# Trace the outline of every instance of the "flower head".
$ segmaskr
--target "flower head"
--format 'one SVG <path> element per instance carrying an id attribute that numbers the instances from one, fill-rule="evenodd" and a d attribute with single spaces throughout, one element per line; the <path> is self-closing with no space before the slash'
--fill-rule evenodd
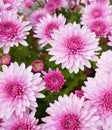
<path id="1" fill-rule="evenodd" d="M 41 60 L 36 60 L 32 62 L 32 68 L 33 72 L 42 72 L 40 71 L 44 70 L 44 62 Z"/>
<path id="2" fill-rule="evenodd" d="M 98 19 L 91 21 L 91 23 L 89 24 L 89 28 L 92 32 L 96 32 L 94 33 L 99 37 L 101 37 L 106 36 L 110 31 L 110 29 L 111 25 L 110 27 L 111 24 L 108 20 L 104 19 Z"/>
<path id="3" fill-rule="evenodd" d="M 95 3 L 88 5 L 83 9 L 82 22 L 82 24 L 88 25 L 88 24 L 92 22 L 90 21 L 92 21 L 99 18 L 103 18 L 104 19 L 110 16 L 111 12 L 111 6 L 108 5 L 95 2 Z"/>
<path id="4" fill-rule="evenodd" d="M 73 23 L 75 24 L 68 24 L 63 27 L 62 27 L 57 31 L 53 34 L 52 35 L 53 40 L 50 43 L 52 47 L 49 49 L 48 50 L 50 55 L 53 55 L 50 60 L 51 61 L 57 61 L 54 63 L 58 64 L 62 63 L 62 68 L 66 68 L 70 71 L 68 72 L 74 72 L 76 73 L 80 70 L 78 69 L 84 70 L 84 66 L 90 67 L 91 65 L 89 61 L 90 60 L 96 60 L 96 51 L 99 49 L 98 44 L 98 40 L 95 36 L 95 34 L 90 32 L 87 28 L 83 26 L 81 29 L 81 26 L 79 24 Z"/>
<path id="5" fill-rule="evenodd" d="M 38 119 L 35 118 L 32 113 L 28 114 L 30 113 L 26 112 L 22 115 L 24 115 L 24 117 L 19 117 L 13 114 L 10 118 L 3 123 L 3 126 L 5 130 L 7 129 L 8 130 L 38 130 L 37 127 L 38 129 L 37 122 L 38 124 Z"/>
<path id="6" fill-rule="evenodd" d="M 72 93 L 70 96 L 64 95 L 64 97 L 59 96 L 58 101 L 53 102 L 55 103 L 50 104 L 50 108 L 49 106 L 46 111 L 46 112 L 50 115 L 42 119 L 45 123 L 45 125 L 43 127 L 47 128 L 44 130 L 50 130 L 48 129 L 57 130 L 89 130 L 87 129 L 92 130 L 92 129 L 97 130 L 97 128 L 99 117 L 95 115 L 96 110 L 94 109 L 89 110 L 85 108 L 84 100 L 83 98 L 79 99 L 76 95 L 72 95 Z M 62 107 L 63 106 L 65 107 Z"/>
<path id="7" fill-rule="evenodd" d="M 31 73 L 32 67 L 30 66 L 25 69 L 25 64 L 23 63 L 19 66 L 16 62 L 14 63 L 10 63 L 12 64 L 8 67 L 5 65 L 3 65 L 3 72 L 0 72 L 0 103 L 3 105 L 0 105 L 0 118 L 2 118 L 4 117 L 8 119 L 14 113 L 18 116 L 23 117 L 23 112 L 25 112 L 28 108 L 32 110 L 34 110 L 36 106 L 37 108 L 36 98 L 39 98 L 44 96 L 38 92 L 44 89 L 44 83 L 41 78 L 39 73 L 33 75 L 32 71 Z"/>
<path id="8" fill-rule="evenodd" d="M 11 61 L 11 57 L 10 54 L 0 54 L 0 64 L 5 65 L 9 65 Z"/>
<path id="9" fill-rule="evenodd" d="M 37 23 L 38 24 L 40 21 L 40 19 L 46 16 L 46 14 L 45 10 L 37 10 L 33 12 L 30 17 L 31 24 L 35 27 Z"/>
<path id="10" fill-rule="evenodd" d="M 44 76 L 43 76 L 45 83 L 46 88 L 52 92 L 56 92 L 60 90 L 64 84 L 65 81 L 63 76 L 57 67 L 56 71 L 54 71 L 51 69 L 49 69 L 48 73 L 44 72 L 43 71 Z"/>
<path id="11" fill-rule="evenodd" d="M 112 121 L 111 123 L 112 119 L 112 73 L 106 73 L 102 72 L 102 73 L 96 75 L 95 78 L 87 78 L 89 79 L 85 82 L 85 86 L 87 87 L 82 87 L 82 89 L 84 92 L 84 96 L 88 99 L 89 99 L 90 104 L 91 108 L 95 108 L 97 109 L 97 113 L 100 117 L 100 119 L 103 125 L 104 123 L 106 127 L 111 126 L 112 126 Z M 102 76 L 103 75 L 105 76 Z"/>
<path id="12" fill-rule="evenodd" d="M 66 19 L 60 14 L 59 16 L 53 15 L 55 16 L 48 15 L 42 19 L 41 18 L 40 23 L 36 26 L 35 33 L 37 34 L 33 35 L 38 38 L 40 38 L 39 44 L 43 47 L 49 43 L 52 38 L 51 35 L 52 34 L 54 33 L 54 30 L 58 30 L 61 26 L 64 26 Z"/>
<path id="13" fill-rule="evenodd" d="M 96 64 L 98 68 L 95 70 L 99 72 L 100 71 L 106 73 L 111 73 L 112 67 L 112 57 L 111 59 L 112 55 L 112 51 L 110 50 L 103 52 L 101 56 L 100 57 L 100 58 L 97 63 L 98 64 Z"/>
<path id="14" fill-rule="evenodd" d="M 20 17 L 19 18 L 17 14 L 12 12 L 13 11 L 7 11 L 9 12 L 5 11 L 7 12 L 3 12 L 0 17 L 1 18 L 0 25 L 0 47 L 3 47 L 4 51 L 4 53 L 8 53 L 10 48 L 11 47 L 15 46 L 13 45 L 18 46 L 19 44 L 20 43 L 25 46 L 27 46 L 27 44 L 25 40 L 26 39 L 26 35 L 27 35 L 30 33 L 28 32 L 31 28 L 31 26 L 29 26 L 29 22 L 24 22 L 22 21 L 23 17 L 22 16 Z"/>

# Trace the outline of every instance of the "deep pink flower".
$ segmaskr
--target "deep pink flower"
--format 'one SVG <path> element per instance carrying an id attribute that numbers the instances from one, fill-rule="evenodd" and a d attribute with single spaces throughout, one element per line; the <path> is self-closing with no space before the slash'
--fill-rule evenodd
<path id="1" fill-rule="evenodd" d="M 44 6 L 44 8 L 47 13 L 51 14 L 55 13 L 57 7 L 55 3 L 56 2 L 54 2 L 51 0 L 49 0 Z"/>
<path id="2" fill-rule="evenodd" d="M 51 34 L 53 34 L 55 30 L 57 30 L 62 26 L 64 26 L 66 20 L 64 16 L 60 14 L 59 16 L 53 15 L 55 16 L 48 15 L 42 19 L 40 19 L 40 23 L 38 24 L 37 25 L 35 29 L 35 33 L 37 34 L 33 35 L 38 38 L 40 38 L 39 44 L 43 47 L 49 43 L 50 43 L 51 38 L 52 40 Z"/>
<path id="3" fill-rule="evenodd" d="M 57 31 L 53 34 L 52 35 L 53 40 L 50 43 L 52 47 L 49 49 L 48 50 L 50 55 L 52 55 L 50 61 L 57 61 L 54 63 L 58 64 L 62 63 L 62 68 L 66 68 L 70 71 L 68 72 L 74 72 L 76 73 L 80 70 L 78 69 L 84 70 L 84 66 L 91 67 L 89 60 L 96 60 L 96 51 L 99 50 L 98 43 L 99 45 L 98 40 L 93 32 L 92 34 L 88 28 L 84 26 L 82 28 L 79 24 L 73 23 L 75 24 L 68 24 L 63 27 L 62 27 Z"/>
<path id="4" fill-rule="evenodd" d="M 97 109 L 97 113 L 100 117 L 101 123 L 102 121 L 102 127 L 103 125 L 108 128 L 109 127 L 111 128 L 108 130 L 111 130 L 112 128 L 112 121 L 111 123 L 112 119 L 112 73 L 107 73 L 101 72 L 94 77 L 96 78 L 87 78 L 89 79 L 85 82 L 85 86 L 87 87 L 82 87 L 82 89 L 84 92 L 84 96 L 88 99 L 89 99 L 90 104 L 91 108 L 95 108 Z"/>
<path id="5" fill-rule="evenodd" d="M 83 98 L 79 99 L 76 95 L 72 95 L 72 93 L 70 96 L 64 95 L 63 97 L 59 96 L 58 99 L 58 101 L 54 101 L 54 103 L 50 103 L 50 107 L 48 107 L 46 111 L 49 115 L 42 119 L 45 123 L 45 125 L 43 125 L 43 130 L 51 130 L 49 129 L 56 130 L 94 130 L 92 129 L 97 130 L 97 126 L 99 125 L 99 117 L 95 115 L 96 110 L 95 109 L 91 109 L 91 110 L 85 108 L 85 103 Z"/>
<path id="6" fill-rule="evenodd" d="M 77 97 L 81 98 L 82 97 L 84 92 L 81 90 L 75 90 L 75 95 L 76 93 Z"/>
<path id="7" fill-rule="evenodd" d="M 45 83 L 46 88 L 52 92 L 56 92 L 60 90 L 63 86 L 65 81 L 64 78 L 65 77 L 61 74 L 61 70 L 60 72 L 58 68 L 54 71 L 51 69 L 49 69 L 48 73 L 44 72 L 43 71 L 44 76 L 43 76 Z"/>
<path id="8" fill-rule="evenodd" d="M 12 64 L 8 67 L 5 65 L 2 66 L 3 70 L 3 72 L 0 72 L 0 104 L 3 104 L 1 105 L 0 106 L 0 118 L 2 118 L 4 117 L 8 119 L 14 113 L 18 116 L 23 117 L 23 112 L 25 112 L 28 108 L 32 110 L 36 110 L 35 109 L 38 105 L 36 102 L 36 98 L 40 98 L 44 96 L 38 92 L 44 89 L 44 83 L 41 78 L 39 73 L 33 75 L 32 71 L 31 73 L 32 67 L 30 66 L 27 68 L 25 68 L 25 64 L 23 63 L 19 66 L 16 62 L 14 63 L 10 63 Z"/>
<path id="9" fill-rule="evenodd" d="M 12 12 L 13 11 L 7 11 L 9 12 L 5 12 L 1 14 L 0 19 L 1 17 L 0 26 L 0 47 L 3 47 L 4 51 L 4 53 L 8 53 L 11 46 L 12 48 L 14 45 L 17 46 L 21 43 L 22 45 L 27 46 L 27 42 L 25 41 L 26 37 L 27 34 L 28 36 L 29 32 L 27 32 L 31 29 L 31 25 L 30 27 L 29 22 L 24 21 L 24 22 L 22 21 L 23 17 L 21 15 L 19 18 L 17 14 Z"/>
<path id="10" fill-rule="evenodd" d="M 5 65 L 9 65 L 11 61 L 11 57 L 10 54 L 0 54 L 0 64 Z"/>
<path id="11" fill-rule="evenodd" d="M 40 71 L 44 70 L 44 62 L 41 60 L 36 60 L 32 62 L 32 68 L 33 72 L 42 72 Z"/>
<path id="12" fill-rule="evenodd" d="M 93 32 L 95 32 L 96 36 L 101 37 L 108 35 L 110 31 L 110 26 L 111 28 L 110 24 L 111 25 L 110 21 L 109 21 L 105 19 L 98 19 L 91 21 L 91 23 L 89 25 L 89 29 Z"/>

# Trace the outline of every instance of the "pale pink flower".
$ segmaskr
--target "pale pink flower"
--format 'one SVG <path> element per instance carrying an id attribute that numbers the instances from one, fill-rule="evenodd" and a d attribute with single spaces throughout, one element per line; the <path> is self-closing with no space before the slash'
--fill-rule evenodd
<path id="1" fill-rule="evenodd" d="M 91 67 L 89 60 L 94 61 L 92 60 L 97 60 L 96 51 L 99 50 L 98 43 L 99 45 L 98 40 L 95 35 L 95 34 L 91 32 L 84 26 L 82 27 L 78 24 L 74 23 L 72 24 L 68 24 L 64 27 L 62 27 L 57 31 L 53 34 L 52 35 L 53 40 L 50 43 L 52 47 L 49 49 L 48 50 L 50 55 L 52 55 L 52 58 L 51 56 L 50 61 L 57 61 L 54 63 L 58 64 L 62 63 L 62 68 L 67 68 L 71 74 L 72 71 L 73 72 L 77 73 L 80 70 L 78 69 L 84 70 L 84 66 Z"/>
<path id="2" fill-rule="evenodd" d="M 46 16 L 47 14 L 45 10 L 36 10 L 31 14 L 30 19 L 31 23 L 35 28 L 36 24 L 40 23 L 40 19 Z"/>
<path id="3" fill-rule="evenodd" d="M 110 16 L 111 12 L 111 6 L 103 4 L 97 3 L 92 3 L 94 4 L 87 5 L 87 6 L 83 8 L 83 12 L 82 19 L 81 18 L 82 22 L 80 23 L 87 25 L 90 23 L 92 22 L 90 21 L 92 21 L 99 18 L 103 18 L 104 19 Z"/>
<path id="4" fill-rule="evenodd" d="M 66 20 L 64 16 L 61 14 L 58 16 L 56 16 L 56 14 L 53 16 L 52 16 L 48 14 L 47 16 L 42 19 L 40 19 L 40 23 L 38 24 L 37 25 L 35 29 L 35 35 L 34 36 L 40 39 L 39 44 L 39 46 L 40 44 L 42 48 L 43 47 L 49 43 L 50 43 L 51 38 L 52 40 L 51 34 L 55 33 L 54 32 L 54 30 L 58 30 L 61 26 L 64 26 Z"/>
<path id="5" fill-rule="evenodd" d="M 48 72 L 49 73 L 43 72 L 44 76 L 43 76 L 45 83 L 45 87 L 52 92 L 56 92 L 60 90 L 63 86 L 65 82 L 64 77 L 61 73 L 61 72 L 57 67 L 57 69 L 53 71 L 52 69 L 49 69 Z"/>
<path id="6" fill-rule="evenodd" d="M 103 73 L 97 74 L 98 75 L 94 77 L 96 78 L 87 78 L 89 79 L 85 82 L 85 86 L 87 87 L 82 87 L 82 89 L 84 92 L 84 96 L 88 99 L 89 99 L 90 104 L 91 108 L 95 108 L 97 109 L 97 113 L 100 117 L 100 119 L 102 123 L 103 126 L 103 124 L 108 128 L 110 126 L 112 126 L 112 73 L 107 73 L 101 72 Z M 111 130 L 110 128 L 109 130 Z"/>
<path id="7" fill-rule="evenodd" d="M 23 4 L 23 0 L 3 0 L 4 4 L 8 4 L 9 5 L 7 9 L 8 10 L 17 11 L 21 11 L 23 7 L 22 4 Z"/>
<path id="8" fill-rule="evenodd" d="M 42 72 L 40 71 L 44 70 L 44 62 L 41 60 L 34 60 L 31 65 L 32 65 L 32 68 L 33 72 Z"/>
<path id="9" fill-rule="evenodd" d="M 54 103 L 50 103 L 50 107 L 48 107 L 46 111 L 49 115 L 42 119 L 45 123 L 45 125 L 43 125 L 43 129 L 42 130 L 75 130 L 97 130 L 97 126 L 99 123 L 99 117 L 95 115 L 96 109 L 90 109 L 90 110 L 85 108 L 85 105 L 84 98 L 79 99 L 76 95 L 72 95 L 72 93 L 70 96 L 64 95 L 63 97 L 59 96 L 57 102 L 56 99 Z"/>
<path id="10" fill-rule="evenodd" d="M 108 0 L 81 0 L 81 2 L 86 4 L 86 5 L 94 3 L 109 4 L 110 1 Z"/>
<path id="11" fill-rule="evenodd" d="M 110 50 L 103 52 L 98 61 L 97 60 L 97 64 L 96 64 L 98 68 L 95 70 L 107 73 L 111 73 L 112 67 L 112 51 Z"/>
<path id="12" fill-rule="evenodd" d="M 8 4 L 4 4 L 3 0 L 0 0 L 0 13 L 1 13 L 7 9 L 10 5 Z"/>
<path id="13" fill-rule="evenodd" d="M 37 123 L 38 125 L 38 119 L 35 118 L 31 112 L 30 114 L 26 112 L 27 113 L 22 114 L 24 115 L 24 117 L 20 117 L 13 114 L 10 118 L 3 123 L 4 130 L 38 130 L 37 127 L 38 129 Z"/>
<path id="14" fill-rule="evenodd" d="M 0 72 L 0 104 L 3 104 L 1 105 L 0 106 L 0 118 L 6 117 L 5 118 L 7 119 L 11 117 L 10 116 L 14 113 L 18 116 L 23 117 L 23 112 L 25 112 L 29 107 L 29 109 L 34 111 L 35 109 L 38 105 L 36 102 L 36 98 L 40 98 L 44 96 L 40 93 L 39 92 L 44 89 L 44 83 L 39 73 L 33 75 L 32 71 L 31 73 L 32 67 L 30 66 L 26 68 L 25 69 L 25 64 L 23 63 L 19 66 L 16 62 L 14 63 L 10 63 L 12 64 L 8 67 L 5 65 L 2 66 L 3 72 Z"/>
<path id="15" fill-rule="evenodd" d="M 88 26 L 90 30 L 96 34 L 96 36 L 101 37 L 107 36 L 109 34 L 111 27 L 110 29 L 111 25 L 110 27 L 111 23 L 110 20 L 105 19 L 101 18 L 97 19 L 92 21 L 91 22 Z"/>
<path id="16" fill-rule="evenodd" d="M 22 21 L 23 17 L 24 16 L 19 16 L 15 13 L 14 13 L 11 11 L 6 12 L 8 11 L 4 12 L 0 15 L 1 20 L 0 23 L 0 47 L 3 47 L 4 51 L 4 53 L 8 53 L 11 46 L 12 48 L 14 45 L 17 46 L 20 44 L 25 45 L 23 46 L 27 46 L 28 45 L 26 41 L 25 42 L 26 36 L 27 35 L 30 33 L 28 32 L 31 28 L 31 26 L 30 26 L 28 21 Z"/>

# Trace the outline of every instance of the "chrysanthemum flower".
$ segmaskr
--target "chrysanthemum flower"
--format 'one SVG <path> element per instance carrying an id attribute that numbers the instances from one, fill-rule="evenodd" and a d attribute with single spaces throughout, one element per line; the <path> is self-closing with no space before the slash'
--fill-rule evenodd
<path id="1" fill-rule="evenodd" d="M 112 55 L 112 51 L 110 50 L 103 52 L 99 60 L 98 60 L 96 65 L 99 67 L 95 70 L 108 73 L 111 73 L 112 67 L 112 57 L 111 59 Z"/>
<path id="2" fill-rule="evenodd" d="M 49 0 L 46 4 L 45 2 L 44 9 L 47 13 L 51 14 L 55 13 L 57 7 L 55 3 L 56 2 L 54 2 L 51 0 Z"/>
<path id="3" fill-rule="evenodd" d="M 10 5 L 8 4 L 4 4 L 3 0 L 0 0 L 0 14 L 7 9 Z"/>
<path id="4" fill-rule="evenodd" d="M 62 8 L 60 7 L 65 7 L 67 4 L 67 0 L 50 0 L 53 1 L 58 9 Z"/>
<path id="5" fill-rule="evenodd" d="M 112 126 L 112 121 L 111 123 L 112 119 L 112 73 L 108 74 L 108 73 L 101 72 L 103 73 L 97 74 L 98 75 L 94 78 L 87 78 L 89 79 L 85 82 L 85 86 L 87 87 L 82 87 L 82 89 L 84 92 L 84 96 L 89 99 L 91 108 L 95 108 L 97 109 L 97 113 L 100 117 L 100 119 L 102 122 L 103 125 L 104 123 L 106 127 Z M 110 128 L 109 130 L 111 130 Z"/>
<path id="6" fill-rule="evenodd" d="M 24 117 L 22 118 L 15 115 L 13 115 L 7 120 L 3 123 L 4 130 L 38 130 L 38 125 L 37 127 L 38 119 L 35 118 L 32 114 L 33 113 L 27 114 L 29 113 L 24 113 Z"/>
<path id="7" fill-rule="evenodd" d="M 53 102 L 55 103 L 50 104 L 50 108 L 49 106 L 46 111 L 46 112 L 50 115 L 42 119 L 42 120 L 47 124 L 43 125 L 43 130 L 51 130 L 49 129 L 56 130 L 97 130 L 97 127 L 99 123 L 99 117 L 95 115 L 96 109 L 93 109 L 89 110 L 85 108 L 85 105 L 84 100 L 82 97 L 81 99 L 76 96 L 71 94 L 70 96 L 64 95 L 64 97 L 59 96 L 58 101 Z"/>
<path id="8" fill-rule="evenodd" d="M 47 14 L 45 11 L 46 10 L 37 10 L 33 12 L 30 17 L 31 24 L 35 27 L 37 23 L 38 24 L 39 23 L 41 18 L 45 17 Z"/>
<path id="9" fill-rule="evenodd" d="M 40 71 L 44 70 L 44 62 L 41 60 L 36 60 L 32 62 L 32 68 L 33 72 L 42 72 Z"/>
<path id="10" fill-rule="evenodd" d="M 48 50 L 50 55 L 53 55 L 50 60 L 51 61 L 57 61 L 54 63 L 58 64 L 62 63 L 62 68 L 66 68 L 70 71 L 68 72 L 74 72 L 76 73 L 80 70 L 78 69 L 84 70 L 84 66 L 91 67 L 89 60 L 94 61 L 92 60 L 96 60 L 96 55 L 95 51 L 96 51 L 99 49 L 98 44 L 98 40 L 95 36 L 95 34 L 90 32 L 91 31 L 86 28 L 88 27 L 82 27 L 78 24 L 74 23 L 75 24 L 68 24 L 64 27 L 61 28 L 52 35 L 53 40 L 50 43 L 52 47 L 49 49 Z"/>
<path id="11" fill-rule="evenodd" d="M 98 2 L 92 4 L 85 6 L 87 7 L 84 7 L 83 11 L 82 20 L 82 24 L 89 25 L 87 24 L 92 23 L 90 22 L 98 18 L 103 18 L 104 20 L 107 16 L 108 18 L 111 13 L 111 6 L 105 4 L 97 3 Z"/>
<path id="12" fill-rule="evenodd" d="M 7 11 L 9 12 L 5 12 L 1 14 L 0 19 L 1 17 L 0 26 L 0 47 L 3 47 L 4 51 L 4 53 L 8 53 L 11 46 L 12 48 L 14 45 L 17 46 L 19 45 L 19 43 L 25 46 L 27 46 L 27 42 L 25 41 L 26 37 L 27 34 L 28 36 L 29 32 L 27 32 L 31 29 L 31 25 L 30 27 L 28 20 L 27 22 L 23 21 L 25 22 L 22 21 L 23 17 L 21 15 L 19 18 L 17 14 L 12 12 L 13 11 Z"/>
<path id="13" fill-rule="evenodd" d="M 17 11 L 21 11 L 23 6 L 22 5 L 23 0 L 3 0 L 4 4 L 8 4 L 9 5 L 7 9 L 8 10 Z"/>
<path id="14" fill-rule="evenodd" d="M 55 33 L 54 32 L 54 30 L 58 30 L 61 26 L 64 26 L 66 19 L 60 14 L 59 16 L 53 15 L 55 16 L 48 15 L 42 19 L 40 19 L 40 23 L 36 26 L 35 33 L 37 34 L 33 35 L 38 38 L 40 38 L 39 44 L 43 47 L 48 44 L 51 39 L 52 39 L 51 34 Z"/>
<path id="15" fill-rule="evenodd" d="M 97 19 L 92 21 L 91 22 L 89 25 L 89 29 L 93 32 L 95 32 L 96 36 L 100 37 L 107 36 L 105 35 L 109 34 L 110 30 L 111 25 L 110 27 L 111 24 L 109 20 L 103 19 Z"/>
<path id="16" fill-rule="evenodd" d="M 9 65 L 11 61 L 11 55 L 9 54 L 0 54 L 0 64 L 5 65 Z"/>
<path id="17" fill-rule="evenodd" d="M 52 69 L 49 69 L 48 73 L 44 72 L 43 71 L 44 76 L 43 76 L 45 83 L 45 87 L 52 92 L 56 92 L 60 90 L 64 84 L 65 80 L 64 81 L 64 76 L 62 75 L 60 70 L 57 68 L 57 69 L 53 71 Z"/>
<path id="18" fill-rule="evenodd" d="M 31 73 L 32 67 L 30 66 L 25 69 L 25 64 L 23 63 L 19 66 L 16 62 L 14 63 L 10 63 L 12 64 L 8 67 L 5 65 L 2 66 L 3 70 L 3 72 L 0 72 L 0 104 L 3 104 L 1 105 L 0 106 L 0 118 L 2 118 L 4 117 L 8 119 L 14 113 L 18 116 L 23 117 L 23 112 L 25 112 L 28 107 L 30 109 L 34 111 L 38 104 L 36 102 L 36 98 L 40 98 L 44 96 L 38 92 L 44 89 L 44 83 L 39 73 L 33 75 L 32 71 Z"/>

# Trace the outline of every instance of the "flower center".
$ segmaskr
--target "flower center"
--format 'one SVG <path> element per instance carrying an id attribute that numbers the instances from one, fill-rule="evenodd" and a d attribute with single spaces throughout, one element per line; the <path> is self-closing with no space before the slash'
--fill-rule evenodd
<path id="1" fill-rule="evenodd" d="M 69 49 L 69 53 L 72 54 L 79 54 L 83 48 L 83 43 L 80 37 L 76 36 L 78 37 L 73 37 L 67 40 L 67 48 Z"/>
<path id="2" fill-rule="evenodd" d="M 16 83 L 11 83 L 13 84 L 7 85 L 6 89 L 7 87 L 7 90 L 8 94 L 14 98 L 18 96 L 19 97 L 21 97 L 23 93 L 23 91 L 22 86 Z"/>
<path id="3" fill-rule="evenodd" d="M 27 124 L 22 124 L 20 125 L 19 125 L 13 128 L 13 130 L 31 130 L 31 127 Z"/>
<path id="4" fill-rule="evenodd" d="M 95 18 L 100 18 L 98 17 L 102 16 L 102 12 L 100 8 L 95 8 L 92 12 L 92 16 Z"/>
<path id="5" fill-rule="evenodd" d="M 112 93 L 106 93 L 103 97 L 102 101 L 103 103 L 102 104 L 103 108 L 104 108 L 109 111 L 112 111 Z"/>
<path id="6" fill-rule="evenodd" d="M 12 38 L 16 36 L 17 32 L 17 27 L 14 23 L 10 22 L 3 22 L 5 23 L 1 23 L 0 26 L 0 37 L 4 38 L 2 37 L 6 38 L 4 37 Z"/>
<path id="7" fill-rule="evenodd" d="M 48 26 L 46 28 L 46 35 L 50 38 L 51 38 L 51 34 L 55 31 L 53 30 L 57 30 L 59 27 L 59 25 L 54 23 L 52 23 L 48 24 Z"/>
<path id="8" fill-rule="evenodd" d="M 80 127 L 80 123 L 77 116 L 76 115 L 72 115 L 71 114 L 64 116 L 64 117 L 62 121 L 61 120 L 61 125 L 63 130 L 78 130 Z"/>

